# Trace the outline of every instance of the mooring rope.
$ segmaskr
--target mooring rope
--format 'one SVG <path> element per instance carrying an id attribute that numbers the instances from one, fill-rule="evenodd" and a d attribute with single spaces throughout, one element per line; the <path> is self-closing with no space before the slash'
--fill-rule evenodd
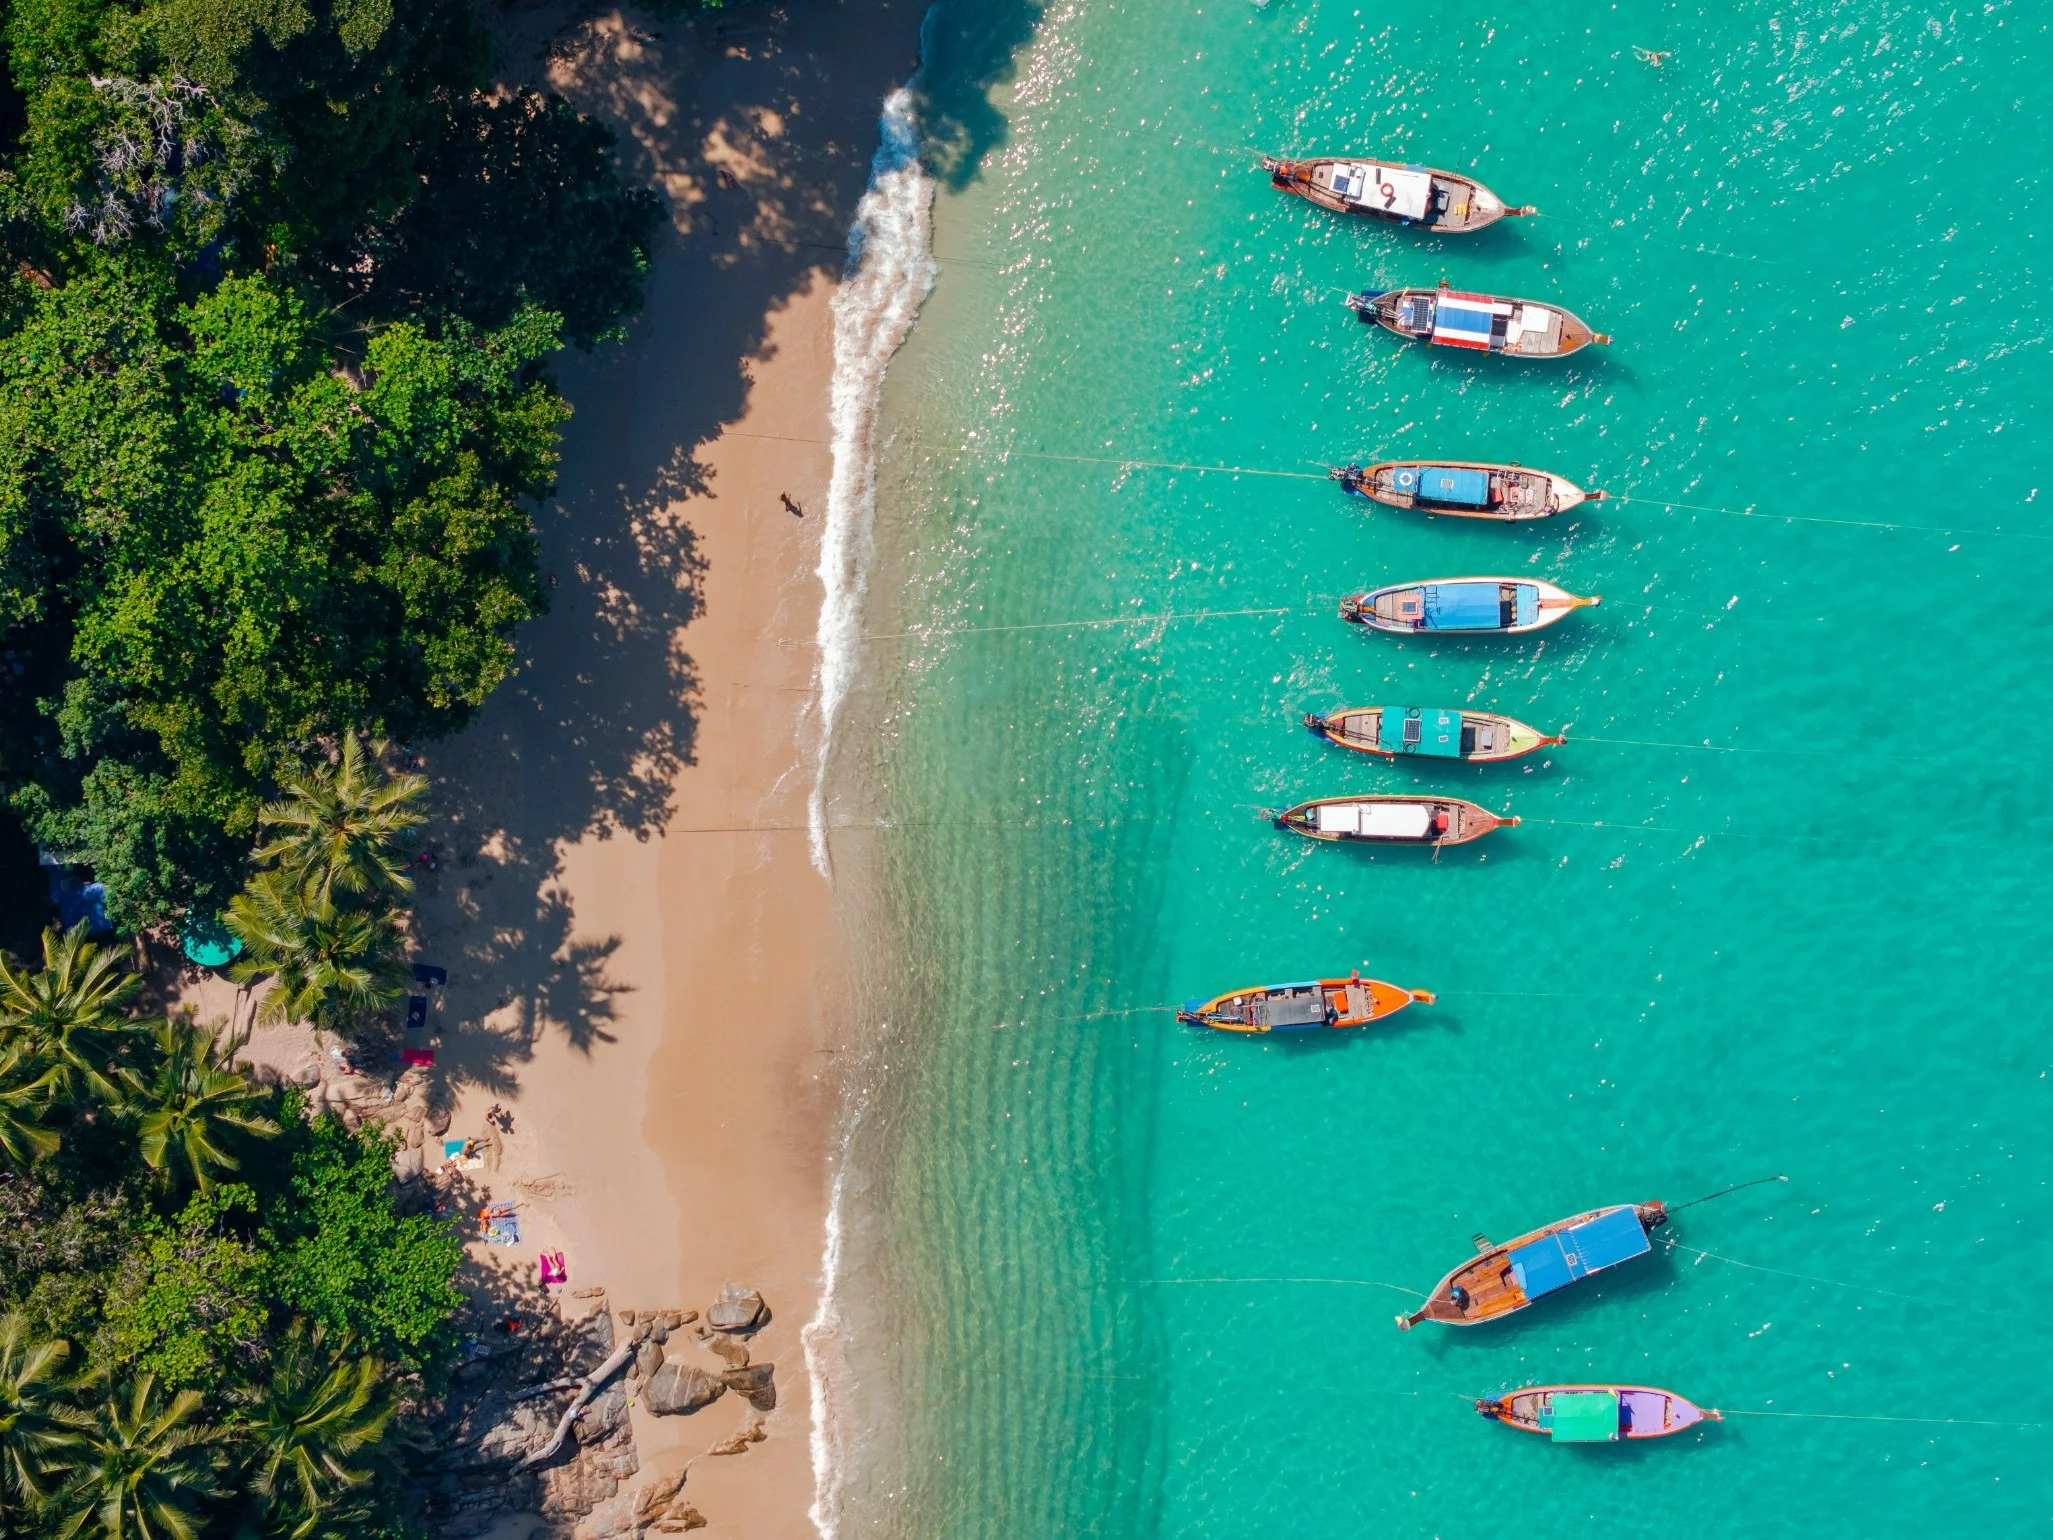
<path id="1" fill-rule="evenodd" d="M 2046 540 L 2053 539 L 2053 535 L 2014 531 L 1919 525 L 1887 521 L 1859 520 L 1777 513 L 1751 507 L 1743 509 L 1673 502 L 1630 494 L 1612 494 L 1611 500 L 1622 504 L 1639 503 L 1673 510 L 1712 513 L 1741 517 L 1897 531 Z"/>
<path id="2" fill-rule="evenodd" d="M 1575 733 L 1571 729 L 1564 729 L 1570 742 L 1710 752 L 1764 754 L 1845 759 L 1843 751 L 1722 745 L 1663 741 L 1618 739 Z M 1886 759 L 1898 762 L 1933 762 L 1946 756 L 1915 756 L 1870 754 L 1863 752 L 1862 759 Z"/>
<path id="3" fill-rule="evenodd" d="M 1019 450 L 1006 452 L 1013 457 L 1062 462 L 1115 466 L 1124 469 L 1161 469 L 1326 481 L 1332 479 L 1327 472 L 1289 471 L 1214 464 L 1201 464 L 1059 454 Z"/>
<path id="4" fill-rule="evenodd" d="M 1204 1278 L 1159 1278 L 1130 1280 L 1139 1285 L 1223 1285 L 1246 1284 L 1295 1284 L 1379 1287 L 1422 1299 L 1430 1297 L 1418 1290 L 1371 1280 L 1318 1277 L 1208 1277 Z"/>
<path id="5" fill-rule="evenodd" d="M 1671 1249 L 1689 1252 L 1702 1258 L 1726 1263 L 1746 1270 L 1757 1271 L 1815 1284 L 1869 1293 L 1922 1305 L 1933 1305 L 1937 1303 L 1928 1297 L 1912 1295 L 1855 1283 L 1849 1281 L 1806 1274 L 1749 1263 L 1671 1240 L 1666 1243 Z M 1965 1302 L 1954 1301 L 1943 1306 L 1949 1309 L 1963 1309 L 1975 1313 L 1998 1315 L 2002 1312 L 1989 1311 Z"/>
<path id="6" fill-rule="evenodd" d="M 1899 1416 L 1876 1414 L 1836 1414 L 1719 1408 L 1719 1415 L 1771 1417 L 1823 1420 L 1853 1420 L 1904 1423 L 2034 1429 L 2048 1427 L 2046 1423 L 1997 1421 L 1973 1419 Z"/>

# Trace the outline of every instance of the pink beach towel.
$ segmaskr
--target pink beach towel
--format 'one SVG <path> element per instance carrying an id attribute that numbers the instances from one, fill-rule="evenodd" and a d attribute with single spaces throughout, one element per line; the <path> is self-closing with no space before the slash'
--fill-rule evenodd
<path id="1" fill-rule="evenodd" d="M 435 1062 L 435 1050 L 422 1048 L 402 1049 L 401 1060 L 403 1067 L 432 1066 Z"/>
<path id="2" fill-rule="evenodd" d="M 563 1253 L 559 1251 L 551 1253 L 543 1253 L 539 1260 L 540 1281 L 545 1286 L 567 1283 L 567 1269 Z"/>

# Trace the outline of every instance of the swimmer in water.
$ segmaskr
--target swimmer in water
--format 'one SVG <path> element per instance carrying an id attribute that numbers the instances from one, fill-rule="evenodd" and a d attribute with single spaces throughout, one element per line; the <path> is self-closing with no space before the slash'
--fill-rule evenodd
<path id="1" fill-rule="evenodd" d="M 1633 45 L 1633 51 L 1638 58 L 1655 67 L 1660 67 L 1670 51 L 1666 50 L 1657 51 L 1648 49 L 1638 45 Z"/>

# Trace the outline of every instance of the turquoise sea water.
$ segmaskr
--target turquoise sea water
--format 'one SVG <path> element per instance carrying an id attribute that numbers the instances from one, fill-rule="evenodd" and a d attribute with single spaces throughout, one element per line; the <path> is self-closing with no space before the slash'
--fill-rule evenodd
<path id="1" fill-rule="evenodd" d="M 939 282 L 887 385 L 873 621 L 873 640 L 845 783 L 897 827 L 836 837 L 862 881 L 870 1014 L 886 1025 L 853 1161 L 849 1305 L 859 1439 L 841 1531 L 855 1536 L 1450 1536 L 1663 1525 L 1714 1535 L 2018 1535 L 2053 1522 L 2049 1154 L 2047 713 L 2053 484 L 2040 443 L 2048 405 L 2047 30 L 2031 8 L 1768 4 L 1071 3 L 1040 15 L 984 120 L 937 129 Z M 1471 1249 L 1596 1204 L 1686 1199 L 1774 1172 L 1790 1179 L 1679 1214 L 1654 1254 L 1489 1328 L 1396 1332 L 1391 1318 Z M 1271 191 L 1251 152 L 1357 148 L 1468 170 L 1543 216 L 1450 240 L 1341 220 Z M 1329 463 L 1428 454 L 1537 463 L 1625 497 L 1534 528 L 1479 527 L 1371 508 L 1317 479 Z M 1339 291 L 1438 280 L 1569 305 L 1616 342 L 1552 365 L 1431 352 L 1354 323 Z M 1333 614 L 1344 591 L 1473 571 L 1542 574 L 1605 603 L 1533 639 L 1438 644 L 1360 633 Z M 1571 735 L 1567 746 L 1505 767 L 1396 769 L 1316 743 L 1300 712 L 1376 702 L 1492 708 Z M 1160 1008 L 1199 994 L 1355 968 L 1442 996 L 1389 1028 L 1285 1044 L 1194 1034 Z M 1748 1416 L 1648 1446 L 1562 1449 L 1478 1420 L 1466 1399 L 1528 1382 L 1649 1382 Z M 1260 809 L 1366 788 L 1451 790 L 1526 821 L 1439 860 L 1318 846 L 1272 830 Z M 949 0 L 932 28 L 928 89 L 969 99 L 1009 16 Z"/>

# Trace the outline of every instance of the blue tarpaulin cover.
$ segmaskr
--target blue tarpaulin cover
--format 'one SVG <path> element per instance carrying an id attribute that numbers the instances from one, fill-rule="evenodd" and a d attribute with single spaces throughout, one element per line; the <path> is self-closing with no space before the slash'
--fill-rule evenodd
<path id="1" fill-rule="evenodd" d="M 1515 623 L 1520 626 L 1530 626 L 1537 621 L 1539 614 L 1539 594 L 1536 585 L 1521 583 L 1516 586 Z"/>
<path id="2" fill-rule="evenodd" d="M 1383 751 L 1433 757 L 1458 758 L 1460 753 L 1461 719 L 1457 711 L 1386 706 L 1381 708 L 1378 744 Z M 1413 730 L 1407 731 L 1407 724 L 1415 724 Z"/>
<path id="3" fill-rule="evenodd" d="M 1468 630 L 1495 630 L 1500 624 L 1498 585 L 1494 581 L 1430 584 L 1424 587 L 1424 629 L 1445 631 Z"/>
<path id="4" fill-rule="evenodd" d="M 1479 469 L 1443 467 L 1427 467 L 1422 470 L 1420 495 L 1429 500 L 1462 506 L 1485 507 L 1488 503 L 1488 472 Z"/>
<path id="5" fill-rule="evenodd" d="M 1528 1299 L 1538 1298 L 1590 1274 L 1651 1250 L 1650 1243 L 1634 1209 L 1630 1205 L 1608 1210 L 1593 1219 L 1512 1250 L 1509 1255 L 1515 1279 Z"/>

